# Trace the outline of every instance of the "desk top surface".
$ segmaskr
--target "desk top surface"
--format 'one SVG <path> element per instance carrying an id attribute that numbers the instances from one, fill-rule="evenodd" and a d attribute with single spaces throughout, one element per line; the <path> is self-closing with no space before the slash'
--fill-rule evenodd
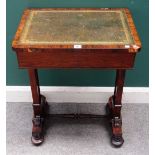
<path id="1" fill-rule="evenodd" d="M 24 13 L 17 31 L 15 37 L 13 41 L 13 47 L 16 48 L 95 48 L 99 49 L 110 48 L 131 48 L 135 52 L 142 47 L 135 27 L 130 13 L 128 9 L 108 9 L 104 8 L 102 9 L 26 9 Z"/>

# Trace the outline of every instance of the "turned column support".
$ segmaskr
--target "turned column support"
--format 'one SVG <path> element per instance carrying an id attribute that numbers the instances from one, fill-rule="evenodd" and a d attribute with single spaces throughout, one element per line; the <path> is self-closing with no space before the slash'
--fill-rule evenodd
<path id="1" fill-rule="evenodd" d="M 124 140 L 122 136 L 122 121 L 121 114 L 122 100 L 122 96 L 124 83 L 125 77 L 125 70 L 123 69 L 118 69 L 116 72 L 116 76 L 115 85 L 114 94 L 113 96 L 109 98 L 109 101 L 107 105 L 107 108 L 109 112 L 111 124 L 112 130 L 112 144 L 117 147 L 119 147 L 123 144 Z"/>
<path id="2" fill-rule="evenodd" d="M 125 78 L 125 70 L 121 69 L 120 69 L 116 71 L 116 75 L 115 86 L 113 99 L 114 107 L 115 107 L 113 113 L 113 117 L 119 117 L 120 119 L 121 115 L 122 99 L 123 89 Z"/>
<path id="3" fill-rule="evenodd" d="M 42 143 L 44 139 L 43 132 L 43 126 L 45 114 L 45 109 L 46 111 L 45 107 L 47 104 L 46 100 L 44 96 L 40 94 L 39 80 L 38 76 L 37 69 L 28 69 L 29 76 L 31 89 L 33 102 L 32 107 L 33 105 L 33 117 L 32 121 L 33 125 L 32 130 L 32 135 L 31 140 L 34 145 L 38 145 Z"/>
<path id="4" fill-rule="evenodd" d="M 37 69 L 30 69 L 28 70 L 29 74 L 30 83 L 31 89 L 33 102 L 32 106 L 33 104 L 34 117 L 39 116 L 41 113 L 41 97 L 40 92 L 39 81 L 38 76 Z"/>

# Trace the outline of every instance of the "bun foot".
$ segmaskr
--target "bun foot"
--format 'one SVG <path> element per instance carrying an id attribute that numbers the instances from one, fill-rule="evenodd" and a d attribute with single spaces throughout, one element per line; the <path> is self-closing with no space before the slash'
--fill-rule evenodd
<path id="1" fill-rule="evenodd" d="M 123 145 L 124 141 L 123 137 L 120 135 L 119 136 L 113 135 L 111 139 L 111 142 L 113 146 L 117 147 L 121 147 Z"/>
<path id="2" fill-rule="evenodd" d="M 32 135 L 31 140 L 32 144 L 36 145 L 37 146 L 42 144 L 44 140 L 44 137 L 39 134 L 37 136 L 35 133 L 35 137 L 33 136 Z"/>

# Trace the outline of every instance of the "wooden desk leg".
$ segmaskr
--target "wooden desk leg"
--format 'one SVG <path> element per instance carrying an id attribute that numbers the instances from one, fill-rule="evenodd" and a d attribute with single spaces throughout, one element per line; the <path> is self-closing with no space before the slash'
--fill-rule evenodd
<path id="1" fill-rule="evenodd" d="M 32 121 L 33 125 L 32 130 L 32 135 L 31 140 L 34 145 L 38 145 L 42 143 L 44 139 L 43 132 L 43 126 L 45 115 L 46 109 L 48 105 L 44 96 L 40 94 L 39 81 L 38 76 L 37 69 L 28 69 L 30 81 L 32 95 L 33 101 L 33 111 L 34 113 Z"/>
<path id="2" fill-rule="evenodd" d="M 124 143 L 124 140 L 122 136 L 122 123 L 121 112 L 122 102 L 121 104 L 123 89 L 125 77 L 125 70 L 123 69 L 118 69 L 116 72 L 116 76 L 115 87 L 114 94 L 113 96 L 109 98 L 109 102 L 107 103 L 107 107 L 106 107 L 109 113 L 110 118 L 112 127 L 112 136 L 111 141 L 114 146 L 119 147 Z"/>

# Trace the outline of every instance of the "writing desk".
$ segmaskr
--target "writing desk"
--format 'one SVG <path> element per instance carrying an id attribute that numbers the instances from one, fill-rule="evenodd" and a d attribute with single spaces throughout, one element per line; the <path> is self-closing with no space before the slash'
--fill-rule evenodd
<path id="1" fill-rule="evenodd" d="M 17 56 L 19 68 L 27 69 L 29 74 L 31 88 L 33 101 L 33 108 L 34 114 L 33 118 L 32 139 L 33 144 L 38 145 L 43 142 L 43 124 L 45 117 L 46 106 L 47 104 L 45 97 L 40 94 L 39 81 L 37 69 L 42 68 L 97 68 L 116 69 L 116 77 L 114 93 L 107 104 L 107 109 L 109 112 L 112 130 L 112 144 L 115 146 L 121 146 L 124 141 L 122 135 L 122 126 L 121 109 L 122 105 L 121 101 L 126 70 L 133 68 L 136 54 L 141 48 L 141 44 L 129 10 L 125 8 L 118 8 L 113 9 L 109 8 L 91 9 L 77 9 L 43 8 L 41 9 L 27 9 L 25 10 L 13 41 L 12 46 Z"/>

